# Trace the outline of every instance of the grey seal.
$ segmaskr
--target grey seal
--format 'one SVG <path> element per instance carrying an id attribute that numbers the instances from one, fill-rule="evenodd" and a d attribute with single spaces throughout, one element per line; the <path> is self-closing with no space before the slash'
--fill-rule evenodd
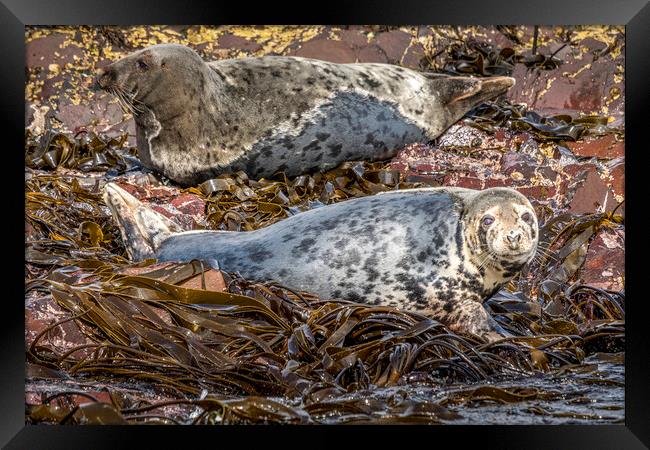
<path id="1" fill-rule="evenodd" d="M 181 184 L 195 184 L 223 173 L 243 170 L 251 177 L 268 177 L 277 171 L 284 171 L 289 176 L 320 170 L 328 170 L 347 160 L 378 160 L 390 158 L 405 144 L 433 140 L 474 106 L 507 91 L 515 79 L 507 77 L 480 78 L 441 76 L 387 64 L 369 63 L 339 64 L 299 57 L 271 56 L 221 60 L 207 63 L 191 48 L 176 44 L 161 44 L 142 49 L 96 71 L 98 87 L 116 95 L 134 115 L 139 156 L 144 165 Z"/>
<path id="2" fill-rule="evenodd" d="M 109 183 L 105 187 L 104 198 L 119 226 L 131 259 L 156 258 L 161 261 L 217 260 L 222 270 L 239 273 L 247 279 L 263 281 L 274 280 L 286 286 L 318 294 L 322 298 L 341 298 L 374 305 L 386 305 L 428 314 L 456 331 L 495 339 L 499 328 L 481 304 L 511 280 L 534 256 L 538 241 L 538 225 L 535 213 L 527 198 L 510 188 L 493 188 L 481 191 L 459 188 L 429 188 L 395 191 L 353 199 L 303 212 L 261 229 L 246 232 L 204 231 L 181 232 L 173 222 L 146 206 L 115 184 Z"/>

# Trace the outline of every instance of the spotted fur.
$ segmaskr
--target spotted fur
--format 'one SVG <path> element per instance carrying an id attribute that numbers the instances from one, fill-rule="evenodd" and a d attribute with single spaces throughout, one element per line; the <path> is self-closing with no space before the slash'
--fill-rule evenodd
<path id="1" fill-rule="evenodd" d="M 100 70 L 97 82 L 105 89 L 119 88 L 133 97 L 132 101 L 141 111 L 135 111 L 136 135 L 139 154 L 145 166 L 163 173 L 179 183 L 194 184 L 222 173 L 243 170 L 253 177 L 267 177 L 281 169 L 290 176 L 333 168 L 343 161 L 356 159 L 377 160 L 389 158 L 404 144 L 433 140 L 476 104 L 505 92 L 515 81 L 508 77 L 476 78 L 442 76 L 422 73 L 389 64 L 337 64 L 308 58 L 273 56 L 224 60 L 206 63 L 190 48 L 175 44 L 161 44 L 138 51 Z"/>
<path id="2" fill-rule="evenodd" d="M 156 257 L 161 261 L 218 260 L 222 270 L 241 273 L 244 277 L 255 280 L 274 280 L 291 287 L 315 293 L 324 298 L 342 298 L 375 305 L 387 305 L 426 313 L 460 332 L 469 332 L 491 338 L 495 337 L 494 324 L 481 303 L 505 284 L 535 253 L 537 242 L 537 224 L 532 207 L 525 197 L 511 189 L 497 188 L 480 191 L 457 188 L 433 188 L 398 191 L 353 199 L 304 212 L 256 231 L 244 232 L 197 231 L 178 233 L 169 230 L 166 218 L 157 219 L 154 211 L 147 215 L 131 213 L 144 207 L 133 197 L 115 185 L 108 183 L 105 196 L 120 226 L 129 253 L 135 258 Z M 504 234 L 515 228 L 527 233 L 528 239 L 521 242 L 521 255 L 497 254 L 485 261 L 487 248 L 499 252 Z M 494 224 L 484 234 L 477 225 L 487 211 L 496 216 Z M 523 223 L 511 215 L 515 212 L 533 214 L 533 221 Z"/>

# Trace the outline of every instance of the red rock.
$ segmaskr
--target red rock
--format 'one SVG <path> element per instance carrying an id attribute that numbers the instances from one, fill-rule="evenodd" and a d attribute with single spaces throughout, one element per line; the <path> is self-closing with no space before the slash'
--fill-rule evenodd
<path id="1" fill-rule="evenodd" d="M 500 128 L 500 129 L 497 130 L 494 135 L 494 138 L 499 141 L 505 141 L 506 137 L 506 132 L 505 130 Z"/>
<path id="2" fill-rule="evenodd" d="M 420 62 L 425 55 L 424 47 L 418 42 L 410 46 L 406 51 L 402 59 L 401 64 L 405 67 L 416 69 L 420 68 Z"/>
<path id="3" fill-rule="evenodd" d="M 395 30 L 378 34 L 375 40 L 377 44 L 383 51 L 390 63 L 399 63 L 406 50 L 410 44 L 413 37 L 409 34 L 400 30 Z"/>
<path id="4" fill-rule="evenodd" d="M 503 155 L 501 162 L 501 169 L 503 174 L 511 176 L 515 172 L 521 173 L 527 180 L 534 176 L 537 166 L 537 162 L 529 155 L 518 152 L 508 152 Z"/>
<path id="5" fill-rule="evenodd" d="M 248 52 L 255 52 L 262 48 L 262 45 L 239 36 L 237 36 L 230 34 L 225 34 L 219 37 L 218 42 L 219 47 L 227 49 L 237 49 L 242 50 Z"/>
<path id="6" fill-rule="evenodd" d="M 219 270 L 211 269 L 204 273 L 205 286 L 205 290 L 221 292 L 225 291 L 226 287 L 224 279 L 222 274 Z M 199 275 L 181 284 L 182 287 L 193 289 L 204 289 L 202 286 L 202 277 Z"/>
<path id="7" fill-rule="evenodd" d="M 388 61 L 385 54 L 378 46 L 374 45 L 368 45 L 368 46 L 361 48 L 358 53 L 358 62 L 363 63 L 387 63 Z"/>
<path id="8" fill-rule="evenodd" d="M 118 402 L 124 402 L 129 405 L 134 405 L 143 401 L 146 403 L 167 401 L 173 398 L 155 392 L 150 388 L 143 388 L 137 384 L 132 383 L 131 387 L 127 388 L 123 385 L 96 382 L 92 383 L 77 380 L 73 382 L 67 382 L 68 390 L 82 391 L 102 403 L 112 404 L 111 393 L 115 396 Z M 28 379 L 25 384 L 25 404 L 30 405 L 41 405 L 44 399 L 53 394 L 61 392 L 61 381 L 53 381 L 46 383 L 41 380 L 36 383 Z M 61 405 L 67 411 L 72 407 L 94 402 L 89 398 L 79 395 L 71 394 L 58 397 L 50 402 L 51 406 Z M 164 407 L 158 411 L 163 411 L 167 414 L 173 412 Z"/>
<path id="9" fill-rule="evenodd" d="M 586 174 L 586 172 L 593 170 L 597 170 L 596 166 L 590 163 L 577 163 L 573 164 L 568 164 L 562 168 L 563 172 L 570 176 L 574 178 L 578 178 L 581 176 Z"/>
<path id="10" fill-rule="evenodd" d="M 318 59 L 338 63 L 351 63 L 356 62 L 356 52 L 349 43 L 341 41 L 335 41 L 323 39 L 313 39 L 304 43 L 298 48 L 290 52 L 291 55 Z"/>
<path id="11" fill-rule="evenodd" d="M 595 59 L 591 54 L 585 54 L 581 49 L 584 41 L 576 42 L 571 53 L 567 54 L 561 65 L 553 70 L 528 69 L 522 64 L 517 64 L 512 75 L 518 82 L 507 93 L 508 99 L 516 103 L 526 103 L 528 107 L 542 114 L 566 114 L 577 115 L 584 113 L 602 114 L 601 108 L 607 107 L 609 115 L 622 120 L 624 112 L 624 89 L 622 78 L 615 79 L 614 75 L 621 76 L 617 67 L 624 64 L 623 55 L 614 60 L 609 56 Z M 590 64 L 589 69 L 584 71 L 585 64 Z"/>
<path id="12" fill-rule="evenodd" d="M 191 194 L 181 194 L 171 200 L 170 204 L 183 213 L 192 215 L 199 214 L 203 214 L 205 209 L 205 203 L 202 199 L 195 195 Z"/>
<path id="13" fill-rule="evenodd" d="M 436 168 L 433 164 L 432 162 L 416 162 L 416 163 L 409 166 L 411 170 L 415 171 L 416 172 L 423 173 L 432 172 L 436 170 Z"/>
<path id="14" fill-rule="evenodd" d="M 557 193 L 556 187 L 540 186 L 519 186 L 514 188 L 525 196 L 530 199 L 535 199 L 541 201 L 546 201 L 550 198 L 554 197 Z"/>
<path id="15" fill-rule="evenodd" d="M 144 203 L 155 211 L 171 219 L 185 230 L 190 230 L 203 228 L 205 216 L 205 201 L 196 195 L 181 192 L 179 188 L 167 186 L 137 185 L 122 181 L 116 183 L 136 198 Z"/>
<path id="16" fill-rule="evenodd" d="M 513 187 L 513 185 L 512 180 L 504 179 L 493 179 L 487 178 L 484 183 L 484 187 L 485 189 L 495 187 Z"/>
<path id="17" fill-rule="evenodd" d="M 445 176 L 443 185 L 447 186 L 447 185 L 479 190 L 483 188 L 485 182 L 481 178 L 475 177 L 461 176 L 459 177 L 452 175 Z"/>
<path id="18" fill-rule="evenodd" d="M 592 169 L 588 171 L 586 176 L 575 192 L 569 206 L 570 211 L 577 214 L 610 211 L 617 205 L 614 194 L 599 174 L 597 170 Z"/>
<path id="19" fill-rule="evenodd" d="M 112 404 L 111 396 L 110 396 L 109 392 L 103 391 L 93 391 L 87 393 L 98 401 L 98 402 Z M 94 401 L 87 397 L 78 395 L 71 395 L 66 397 L 72 404 L 76 405 L 80 405 L 88 403 L 94 403 Z"/>
<path id="20" fill-rule="evenodd" d="M 612 169 L 610 173 L 613 179 L 611 185 L 612 189 L 614 193 L 621 196 L 625 195 L 625 167 L 622 163 L 617 165 Z"/>
<path id="21" fill-rule="evenodd" d="M 180 213 L 176 210 L 160 205 L 150 204 L 149 207 L 153 210 L 170 219 L 175 223 L 179 225 L 183 230 L 187 231 L 201 228 L 197 220 L 193 216 L 186 214 Z"/>
<path id="22" fill-rule="evenodd" d="M 122 182 L 115 182 L 120 187 L 139 200 L 144 200 L 147 196 L 147 191 L 145 187 Z"/>
<path id="23" fill-rule="evenodd" d="M 41 332 L 55 323 L 70 316 L 69 312 L 58 305 L 58 303 L 49 295 L 39 295 L 33 291 L 26 295 L 25 304 L 25 346 L 30 346 L 34 340 Z M 75 321 L 68 321 L 54 328 L 39 340 L 39 346 L 50 347 L 56 346 L 59 349 L 68 349 L 91 342 L 81 331 L 79 323 Z M 80 356 L 88 351 L 81 350 L 78 354 Z"/>
<path id="24" fill-rule="evenodd" d="M 624 289 L 625 260 L 625 233 L 623 229 L 605 229 L 599 232 L 593 239 L 589 246 L 586 256 L 585 262 L 579 273 L 579 277 L 582 282 L 599 288 L 611 290 L 619 291 Z"/>
<path id="25" fill-rule="evenodd" d="M 64 100 L 59 104 L 58 109 L 54 115 L 56 119 L 62 122 L 71 131 L 82 129 L 95 130 L 107 135 L 121 135 L 125 131 L 131 130 L 135 135 L 135 124 L 133 120 L 130 116 L 126 117 L 119 105 L 109 101 L 110 97 L 106 94 L 99 96 L 97 100 L 89 104 L 81 104 L 77 105 L 68 103 Z"/>
<path id="26" fill-rule="evenodd" d="M 368 44 L 367 34 L 365 33 L 363 29 L 358 30 L 356 29 L 349 29 L 345 30 L 339 30 L 335 33 L 341 38 L 341 40 L 347 43 L 353 47 L 362 47 Z"/>
<path id="27" fill-rule="evenodd" d="M 72 54 L 77 54 L 79 57 L 83 51 L 81 48 L 71 45 L 62 50 L 61 45 L 68 39 L 67 35 L 60 33 L 53 33 L 48 36 L 43 37 L 27 42 L 25 47 L 26 63 L 26 67 L 42 67 L 46 68 L 53 63 L 59 63 L 60 58 L 55 55 L 56 52 L 63 56 L 64 62 L 72 62 L 68 60 Z"/>
<path id="28" fill-rule="evenodd" d="M 603 136 L 599 136 L 573 142 L 566 142 L 566 146 L 576 155 L 581 156 L 595 156 L 601 158 L 614 158 L 624 156 L 624 152 L 625 144 L 623 139 L 618 140 L 615 134 L 610 134 Z"/>

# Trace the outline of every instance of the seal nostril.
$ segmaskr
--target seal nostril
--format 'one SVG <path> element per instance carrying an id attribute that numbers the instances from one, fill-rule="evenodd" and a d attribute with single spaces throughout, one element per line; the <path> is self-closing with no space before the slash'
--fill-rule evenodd
<path id="1" fill-rule="evenodd" d="M 515 234 L 510 234 L 506 236 L 509 245 L 511 249 L 515 249 L 518 248 L 521 239 L 521 235 L 522 234 L 519 233 Z"/>
<path id="2" fill-rule="evenodd" d="M 94 71 L 96 75 L 95 80 L 98 86 L 102 88 L 106 87 L 115 81 L 116 77 L 115 71 L 108 68 L 98 68 Z"/>

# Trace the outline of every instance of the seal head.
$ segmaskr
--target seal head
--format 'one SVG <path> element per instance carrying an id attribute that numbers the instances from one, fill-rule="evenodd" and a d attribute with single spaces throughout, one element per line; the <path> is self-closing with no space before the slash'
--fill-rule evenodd
<path id="1" fill-rule="evenodd" d="M 477 267 L 504 280 L 512 278 L 526 264 L 534 257 L 538 242 L 538 226 L 536 214 L 527 198 L 517 191 L 507 188 L 494 188 L 477 193 L 468 199 L 464 221 L 466 227 L 465 231 L 467 248 L 473 262 Z"/>
<path id="2" fill-rule="evenodd" d="M 193 170 L 194 165 L 188 163 L 188 154 L 191 158 L 193 148 L 198 148 L 205 154 L 221 160 L 232 159 L 225 147 L 218 147 L 209 152 L 210 139 L 223 134 L 224 125 L 221 101 L 217 96 L 221 82 L 213 71 L 207 66 L 196 52 L 188 47 L 175 44 L 162 44 L 140 50 L 96 71 L 96 81 L 99 87 L 115 95 L 125 110 L 132 113 L 136 124 L 136 136 L 139 156 L 145 167 L 162 173 L 180 182 L 189 180 L 183 175 Z"/>

